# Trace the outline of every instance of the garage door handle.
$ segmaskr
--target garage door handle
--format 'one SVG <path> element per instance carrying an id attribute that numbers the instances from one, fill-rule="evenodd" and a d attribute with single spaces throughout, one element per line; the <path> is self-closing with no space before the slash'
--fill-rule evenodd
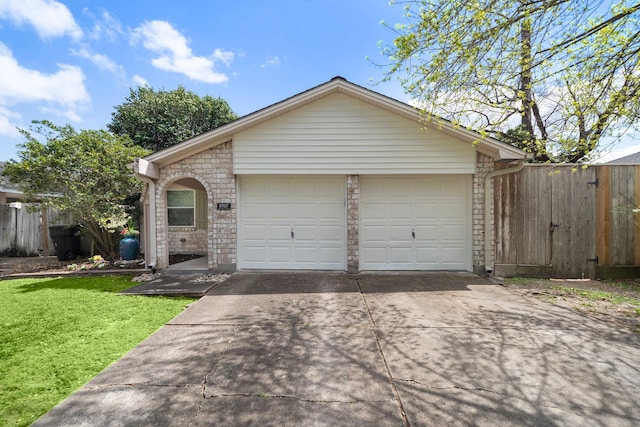
<path id="1" fill-rule="evenodd" d="M 293 227 L 291 230 L 291 238 L 295 238 L 295 235 Z"/>
<path id="2" fill-rule="evenodd" d="M 412 234 L 412 238 L 416 239 L 415 238 L 415 229 L 412 229 L 412 233 L 410 234 Z"/>

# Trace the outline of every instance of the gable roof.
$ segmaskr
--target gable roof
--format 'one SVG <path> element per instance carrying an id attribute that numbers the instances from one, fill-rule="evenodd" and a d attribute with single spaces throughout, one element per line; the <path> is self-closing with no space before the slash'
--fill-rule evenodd
<path id="1" fill-rule="evenodd" d="M 186 158 L 232 139 L 234 134 L 306 105 L 314 101 L 334 93 L 342 93 L 356 98 L 362 101 L 446 133 L 471 144 L 477 142 L 477 151 L 490 156 L 497 160 L 513 160 L 526 158 L 526 153 L 514 147 L 489 137 L 483 137 L 478 133 L 444 120 L 438 120 L 434 122 L 425 122 L 422 118 L 419 110 L 407 104 L 352 83 L 341 77 L 335 77 L 329 81 L 262 109 L 244 116 L 222 126 L 160 151 L 149 155 L 144 158 L 145 164 L 152 163 L 158 166 L 164 166 Z M 137 172 L 146 175 L 141 169 L 138 161 Z"/>
<path id="2" fill-rule="evenodd" d="M 608 162 L 604 164 L 612 165 L 610 164 L 617 165 L 640 165 L 640 152 L 637 152 Z"/>

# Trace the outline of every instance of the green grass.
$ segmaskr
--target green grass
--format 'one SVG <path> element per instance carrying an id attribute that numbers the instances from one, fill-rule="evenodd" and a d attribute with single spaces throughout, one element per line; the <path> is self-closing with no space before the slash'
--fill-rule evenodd
<path id="1" fill-rule="evenodd" d="M 546 279 L 524 278 L 517 277 L 505 279 L 504 283 L 507 285 L 512 285 L 524 287 L 547 289 L 554 291 L 552 295 L 542 295 L 541 298 L 550 302 L 555 302 L 557 297 L 568 297 L 575 296 L 587 301 L 580 302 L 580 306 L 588 310 L 596 305 L 590 302 L 603 301 L 613 305 L 620 305 L 627 304 L 633 307 L 632 313 L 637 316 L 640 316 L 640 279 L 614 280 L 605 280 L 601 282 L 603 288 L 608 290 L 593 290 L 576 288 L 557 284 L 550 280 Z"/>
<path id="2" fill-rule="evenodd" d="M 624 295 L 613 292 L 600 291 L 594 290 L 586 290 L 563 286 L 553 286 L 550 288 L 558 291 L 564 295 L 577 295 L 589 301 L 605 301 L 616 305 L 625 304 L 629 304 L 635 307 L 636 314 L 640 314 L 640 300 L 637 298 Z M 589 306 L 586 302 L 585 305 Z"/>
<path id="3" fill-rule="evenodd" d="M 4 426 L 27 426 L 42 415 L 183 310 L 194 299 L 129 296 L 117 296 L 117 292 L 133 286 L 129 277 L 104 276 L 48 279 L 27 279 L 0 281 L 0 423 Z"/>

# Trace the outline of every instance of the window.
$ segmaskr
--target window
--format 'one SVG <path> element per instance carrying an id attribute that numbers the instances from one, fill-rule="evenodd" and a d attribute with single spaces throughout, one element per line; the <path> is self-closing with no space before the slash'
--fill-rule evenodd
<path id="1" fill-rule="evenodd" d="M 167 193 L 168 219 L 168 226 L 184 226 L 195 227 L 195 190 L 168 190 Z"/>

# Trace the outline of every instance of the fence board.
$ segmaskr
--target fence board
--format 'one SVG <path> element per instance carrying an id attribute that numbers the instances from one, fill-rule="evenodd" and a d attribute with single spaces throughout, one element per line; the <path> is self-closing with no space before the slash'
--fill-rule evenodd
<path id="1" fill-rule="evenodd" d="M 40 255 L 49 256 L 55 254 L 55 249 L 48 232 L 48 225 L 61 225 L 74 223 L 71 215 L 67 213 L 60 214 L 51 208 L 41 211 L 31 212 L 28 204 L 23 204 L 21 209 L 12 208 L 7 204 L 0 204 L 0 254 L 7 256 L 36 256 Z"/>
<path id="2" fill-rule="evenodd" d="M 518 250 L 518 264 L 547 265 L 551 263 L 549 229 L 552 199 L 552 174 L 550 177 L 548 167 L 532 167 L 524 170 L 522 185 L 529 190 L 521 192 L 525 221 L 522 228 L 522 243 Z M 531 194 L 536 195 L 531 198 Z"/>
<path id="3" fill-rule="evenodd" d="M 552 242 L 552 272 L 554 277 L 565 278 L 574 278 L 595 277 L 595 266 L 593 262 L 587 260 L 595 257 L 594 219 L 595 185 L 588 182 L 595 182 L 595 171 L 591 168 L 571 171 L 564 167 L 561 173 L 552 176 L 552 222 L 557 225 L 551 234 Z"/>
<path id="4" fill-rule="evenodd" d="M 596 253 L 599 258 L 599 262 L 604 265 L 609 265 L 611 257 L 610 252 L 610 233 L 611 211 L 611 196 L 610 192 L 611 186 L 611 166 L 600 166 L 596 168 L 596 176 L 599 182 L 596 197 L 596 222 L 595 226 L 596 234 Z"/>
<path id="5" fill-rule="evenodd" d="M 640 266 L 640 212 L 634 214 L 634 265 Z M 634 202 L 633 204 L 635 208 L 640 208 L 640 166 L 634 166 Z"/>
<path id="6" fill-rule="evenodd" d="M 635 179 L 633 166 L 621 166 L 611 169 L 611 206 L 612 210 L 611 219 L 611 232 L 610 239 L 611 254 L 610 265 L 633 265 L 635 260 L 634 253 L 634 219 L 631 210 L 634 206 L 634 192 L 633 187 Z"/>
<path id="7" fill-rule="evenodd" d="M 519 187 L 519 182 L 520 174 L 513 174 L 505 176 L 501 179 L 496 179 L 494 185 L 494 196 L 496 201 L 494 211 L 496 229 L 495 233 L 496 249 L 496 256 L 506 263 L 516 263 L 517 251 L 516 232 L 511 226 L 512 223 L 521 223 L 519 212 L 514 212 L 514 206 L 519 205 L 516 199 L 518 195 L 515 189 Z"/>
<path id="8" fill-rule="evenodd" d="M 11 248 L 12 243 L 14 240 L 14 233 L 15 229 L 12 224 L 15 222 L 12 212 L 14 209 L 10 208 L 8 204 L 0 204 L 0 254 L 8 255 Z"/>

